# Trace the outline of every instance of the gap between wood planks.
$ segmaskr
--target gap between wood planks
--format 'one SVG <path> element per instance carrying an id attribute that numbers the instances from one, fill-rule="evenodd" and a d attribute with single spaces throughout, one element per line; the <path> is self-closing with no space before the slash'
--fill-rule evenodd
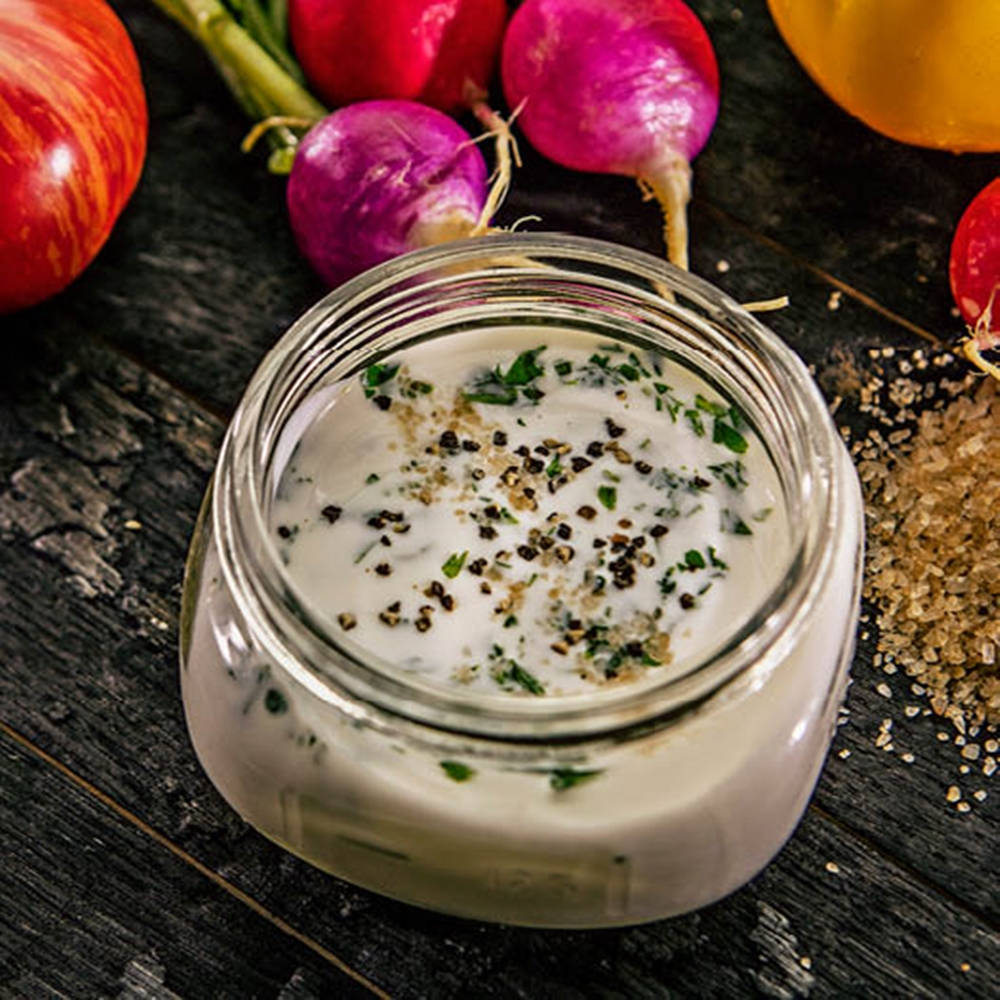
<path id="1" fill-rule="evenodd" d="M 884 306 L 875 299 L 801 257 L 795 252 L 776 240 L 758 232 L 713 203 L 699 200 L 699 207 L 720 221 L 738 230 L 752 240 L 779 254 L 810 273 L 891 322 L 920 337 L 940 349 L 947 349 L 948 344 L 936 335 Z"/>
<path id="2" fill-rule="evenodd" d="M 28 752 L 38 758 L 155 842 L 167 850 L 281 931 L 307 947 L 324 960 L 335 967 L 382 1000 L 392 1000 L 389 995 L 322 945 L 267 909 L 254 898 L 228 881 L 115 800 L 6 723 L 0 719 L 0 731 Z"/>
<path id="3" fill-rule="evenodd" d="M 86 793 L 202 875 L 281 931 L 307 947 L 320 957 L 353 979 L 381 1000 L 392 1000 L 391 996 L 326 948 L 269 910 L 253 897 L 228 881 L 124 806 L 1 719 L 0 731 Z M 895 866 L 926 891 L 943 899 L 953 907 L 996 933 L 1000 926 L 974 906 L 928 879 L 902 860 L 891 854 L 846 823 L 811 801 L 808 810 L 866 848 L 871 853 Z"/>
<path id="4" fill-rule="evenodd" d="M 979 911 L 977 907 L 953 893 L 943 885 L 938 885 L 903 859 L 888 853 L 876 843 L 870 842 L 866 836 L 813 800 L 811 800 L 808 807 L 811 812 L 825 820 L 848 837 L 858 840 L 880 855 L 889 859 L 916 884 L 948 901 L 951 905 L 974 918 L 995 933 L 1000 933 L 1000 922 L 995 921 L 992 917 Z"/>

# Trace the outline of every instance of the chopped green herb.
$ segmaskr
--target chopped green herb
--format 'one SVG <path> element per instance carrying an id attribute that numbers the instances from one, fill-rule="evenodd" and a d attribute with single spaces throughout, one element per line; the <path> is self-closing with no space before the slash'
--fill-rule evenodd
<path id="1" fill-rule="evenodd" d="M 513 405 L 517 400 L 518 396 L 516 388 L 490 382 L 483 382 L 476 385 L 477 391 L 463 393 L 463 398 L 469 402 L 476 402 L 495 405 Z"/>
<path id="2" fill-rule="evenodd" d="M 470 767 L 462 763 L 455 761 L 446 760 L 439 762 L 441 767 L 449 778 L 457 782 L 464 782 L 475 776 L 476 771 Z"/>
<path id="3" fill-rule="evenodd" d="M 765 521 L 773 513 L 774 507 L 765 507 L 751 515 L 753 520 L 759 523 Z"/>
<path id="4" fill-rule="evenodd" d="M 688 408 L 683 413 L 697 436 L 704 436 L 705 430 L 701 414 L 697 409 Z"/>
<path id="5" fill-rule="evenodd" d="M 622 363 L 624 364 L 617 365 L 617 370 L 623 377 L 629 381 L 637 381 L 639 378 L 639 370 L 632 365 Z"/>
<path id="6" fill-rule="evenodd" d="M 677 586 L 676 581 L 672 578 L 676 568 L 671 565 L 666 571 L 659 581 L 659 588 L 662 596 L 667 596 L 674 592 Z"/>
<path id="7" fill-rule="evenodd" d="M 617 501 L 617 492 L 615 487 L 602 485 L 598 487 L 597 492 L 598 499 L 605 508 L 610 511 L 615 510 Z"/>
<path id="8" fill-rule="evenodd" d="M 365 480 L 366 484 L 372 484 L 379 481 L 380 479 L 379 475 L 375 473 L 372 473 L 367 476 Z"/>
<path id="9" fill-rule="evenodd" d="M 739 535 L 753 535 L 752 529 L 737 515 L 726 507 L 721 510 L 720 525 L 721 531 Z"/>
<path id="10" fill-rule="evenodd" d="M 494 676 L 498 683 L 502 684 L 512 682 L 518 685 L 533 695 L 540 696 L 545 694 L 544 686 L 529 672 L 512 659 L 509 659 L 507 669 L 501 669 L 495 672 Z"/>
<path id="11" fill-rule="evenodd" d="M 578 770 L 571 768 L 560 768 L 549 771 L 549 782 L 552 789 L 556 791 L 564 791 L 594 778 L 601 774 L 603 770 Z"/>
<path id="12" fill-rule="evenodd" d="M 283 694 L 276 689 L 272 688 L 266 692 L 264 699 L 264 706 L 269 713 L 276 715 L 284 714 L 288 708 L 287 700 Z"/>
<path id="13" fill-rule="evenodd" d="M 420 380 L 414 380 L 409 383 L 405 394 L 412 398 L 416 395 L 425 395 L 433 392 L 433 384 Z"/>
<path id="14" fill-rule="evenodd" d="M 517 386 L 526 385 L 539 376 L 544 375 L 544 370 L 537 362 L 537 356 L 547 348 L 543 345 L 537 348 L 523 352 L 515 359 L 506 373 L 502 372 L 499 365 L 496 370 L 496 375 L 504 384 Z"/>
<path id="15" fill-rule="evenodd" d="M 739 458 L 707 467 L 713 476 L 725 483 L 730 488 L 739 492 L 746 488 L 748 484 L 745 468 Z"/>
<path id="16" fill-rule="evenodd" d="M 726 406 L 711 401 L 700 394 L 695 395 L 695 404 L 697 408 L 717 418 L 725 418 L 728 412 Z"/>
<path id="17" fill-rule="evenodd" d="M 746 453 L 748 446 L 748 442 L 740 433 L 728 424 L 717 418 L 714 423 L 713 432 L 713 442 L 724 446 L 738 454 Z"/>
<path id="18" fill-rule="evenodd" d="M 564 471 L 557 454 L 545 469 L 548 478 L 554 478 Z"/>
<path id="19" fill-rule="evenodd" d="M 362 379 L 365 397 L 370 398 L 375 395 L 375 389 L 393 378 L 399 369 L 399 364 L 389 365 L 376 363 L 369 366 L 366 370 Z"/>
<path id="20" fill-rule="evenodd" d="M 518 624 L 518 620 L 516 615 L 508 615 L 503 624 L 503 628 L 509 628 L 514 627 Z"/>
<path id="21" fill-rule="evenodd" d="M 707 552 L 708 550 L 710 564 L 714 567 L 724 571 L 728 570 L 728 564 L 719 557 L 714 546 L 709 546 Z"/>
<path id="22" fill-rule="evenodd" d="M 505 506 L 500 511 L 500 520 L 504 523 L 511 524 L 515 524 L 519 523 L 518 518 L 511 513 Z"/>
<path id="23" fill-rule="evenodd" d="M 554 369 L 559 376 L 567 376 L 572 370 L 572 364 L 567 360 L 560 360 L 553 365 Z"/>
<path id="24" fill-rule="evenodd" d="M 621 482 L 621 477 L 617 474 L 609 470 L 602 470 L 602 477 L 611 482 L 617 483 Z"/>
<path id="25" fill-rule="evenodd" d="M 692 549 L 686 552 L 684 558 L 684 564 L 687 568 L 692 570 L 697 569 L 702 569 L 706 567 L 706 562 L 700 551 Z"/>
<path id="26" fill-rule="evenodd" d="M 455 553 L 450 556 L 442 566 L 442 571 L 445 576 L 452 579 L 458 575 L 462 568 L 468 555 L 467 549 L 460 554 Z"/>
<path id="27" fill-rule="evenodd" d="M 374 540 L 364 547 L 354 561 L 355 564 L 359 564 L 377 543 L 377 540 Z"/>

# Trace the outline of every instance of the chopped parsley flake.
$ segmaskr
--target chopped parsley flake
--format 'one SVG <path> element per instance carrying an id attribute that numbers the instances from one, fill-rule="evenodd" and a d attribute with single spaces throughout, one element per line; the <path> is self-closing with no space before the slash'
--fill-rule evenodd
<path id="1" fill-rule="evenodd" d="M 720 513 L 720 527 L 722 531 L 734 534 L 748 536 L 753 534 L 752 529 L 746 524 L 744 520 L 728 508 L 723 508 Z"/>
<path id="2" fill-rule="evenodd" d="M 472 384 L 471 389 L 463 394 L 466 401 L 498 405 L 512 405 L 517 402 L 519 390 L 522 396 L 534 404 L 544 396 L 544 392 L 529 384 L 535 379 L 544 374 L 544 369 L 538 362 L 537 357 L 547 348 L 543 345 L 534 349 L 523 352 L 515 358 L 505 373 L 499 365 L 477 377 Z"/>
<path id="3" fill-rule="evenodd" d="M 746 453 L 748 446 L 748 442 L 739 432 L 719 418 L 715 418 L 713 430 L 713 443 L 721 444 L 730 450 L 738 454 Z"/>
<path id="4" fill-rule="evenodd" d="M 603 770 L 578 770 L 571 768 L 559 768 L 549 771 L 549 782 L 552 789 L 556 791 L 565 791 L 579 784 L 589 781 L 601 774 Z"/>
<path id="5" fill-rule="evenodd" d="M 686 552 L 684 558 L 684 565 L 689 569 L 703 569 L 707 566 L 705 560 L 700 551 L 696 549 L 691 549 Z"/>
<path id="6" fill-rule="evenodd" d="M 370 398 L 375 395 L 375 389 L 392 379 L 399 370 L 399 364 L 381 364 L 377 363 L 371 365 L 366 369 L 362 379 L 366 398 Z"/>
<path id="7" fill-rule="evenodd" d="M 748 486 L 745 467 L 739 459 L 728 461 L 708 466 L 709 470 L 713 476 L 721 481 L 731 489 L 740 492 Z"/>
<path id="8" fill-rule="evenodd" d="M 455 553 L 450 556 L 442 566 L 442 573 L 451 580 L 458 575 L 462 568 L 468 555 L 467 549 L 460 554 Z"/>
<path id="9" fill-rule="evenodd" d="M 380 479 L 379 475 L 375 473 L 370 473 L 366 478 L 365 482 L 370 485 L 379 481 Z"/>
<path id="10" fill-rule="evenodd" d="M 725 418 L 728 412 L 727 408 L 723 405 L 709 400 L 700 394 L 696 394 L 695 399 L 695 404 L 697 408 L 717 418 Z"/>
<path id="11" fill-rule="evenodd" d="M 557 454 L 552 460 L 546 468 L 545 471 L 548 478 L 555 478 L 564 470 L 559 460 L 559 456 Z"/>
<path id="12" fill-rule="evenodd" d="M 472 778 L 477 773 L 474 769 L 462 763 L 455 761 L 446 760 L 439 762 L 446 775 L 454 781 L 459 782 L 465 782 Z"/>
<path id="13" fill-rule="evenodd" d="M 617 503 L 617 489 L 613 486 L 600 485 L 597 490 L 597 495 L 600 502 L 607 510 L 611 511 L 615 510 Z"/>

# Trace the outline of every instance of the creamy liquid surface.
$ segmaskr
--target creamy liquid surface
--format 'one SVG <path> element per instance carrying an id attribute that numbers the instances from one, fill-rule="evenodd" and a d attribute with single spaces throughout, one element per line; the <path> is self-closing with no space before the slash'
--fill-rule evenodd
<path id="1" fill-rule="evenodd" d="M 665 358 L 585 334 L 535 330 L 469 334 L 418 346 L 314 395 L 291 420 L 293 430 L 268 519 L 298 598 L 337 637 L 441 688 L 524 698 L 548 697 L 650 683 L 682 673 L 723 644 L 778 582 L 789 559 L 787 515 L 776 473 L 763 445 L 733 406 L 692 372 Z"/>

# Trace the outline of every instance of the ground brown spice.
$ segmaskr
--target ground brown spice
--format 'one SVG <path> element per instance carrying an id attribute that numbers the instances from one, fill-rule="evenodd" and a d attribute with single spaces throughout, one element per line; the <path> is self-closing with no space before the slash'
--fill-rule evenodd
<path id="1" fill-rule="evenodd" d="M 879 651 L 924 687 L 934 712 L 951 720 L 960 731 L 1000 723 L 1000 384 L 992 379 L 928 383 L 910 379 L 907 365 L 897 378 L 871 378 L 861 393 L 880 426 L 853 445 L 866 499 L 868 542 L 865 596 L 878 607 Z M 932 394 L 938 399 L 954 396 L 938 409 L 925 410 L 917 404 Z M 873 401 L 877 398 L 887 401 L 884 409 Z"/>

